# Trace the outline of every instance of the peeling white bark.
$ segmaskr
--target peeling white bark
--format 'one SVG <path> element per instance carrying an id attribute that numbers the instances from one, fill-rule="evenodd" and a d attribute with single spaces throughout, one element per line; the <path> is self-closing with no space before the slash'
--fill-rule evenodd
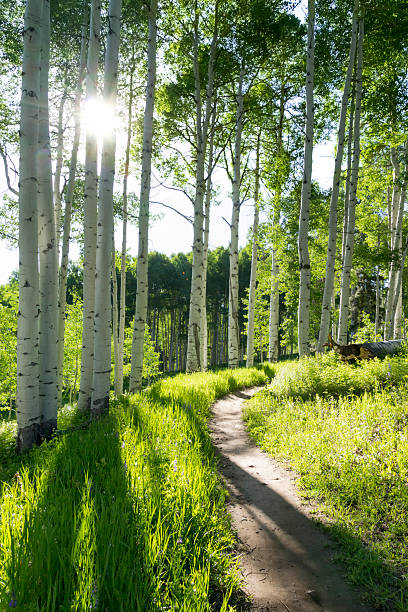
<path id="1" fill-rule="evenodd" d="M 299 222 L 299 231 L 298 242 L 300 277 L 298 313 L 298 345 L 299 357 L 310 354 L 309 322 L 310 318 L 310 286 L 311 278 L 310 261 L 308 245 L 309 222 L 310 212 L 312 166 L 314 119 L 314 102 L 313 98 L 314 78 L 315 18 L 315 0 L 308 0 L 308 22 L 306 76 L 306 114 L 304 156 L 304 167 Z"/>
<path id="2" fill-rule="evenodd" d="M 144 337 L 146 324 L 148 295 L 148 240 L 149 206 L 151 175 L 152 143 L 153 139 L 153 121 L 155 94 L 156 78 L 157 12 L 157 0 L 151 0 L 149 14 L 149 36 L 147 54 L 147 77 L 144 119 L 141 182 L 139 218 L 139 235 L 137 269 L 137 281 L 136 304 L 132 343 L 132 350 L 130 384 L 129 388 L 132 393 L 141 388 L 142 382 Z"/>

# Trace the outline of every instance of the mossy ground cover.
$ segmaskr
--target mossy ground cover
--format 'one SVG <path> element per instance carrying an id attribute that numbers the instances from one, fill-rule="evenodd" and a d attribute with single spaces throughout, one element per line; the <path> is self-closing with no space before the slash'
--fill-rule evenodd
<path id="1" fill-rule="evenodd" d="M 61 436 L 22 457 L 15 456 L 12 440 L 16 424 L 4 422 L 0 432 L 0 451 L 3 462 L 2 475 L 0 541 L 0 609 L 17 608 L 28 612 L 40 610 L 85 610 L 140 611 L 177 610 L 201 612 L 213 609 L 225 612 L 236 609 L 240 591 L 233 551 L 233 538 L 225 509 L 226 493 L 216 472 L 216 463 L 206 426 L 211 403 L 218 397 L 235 389 L 267 382 L 265 370 L 255 369 L 178 376 L 161 382 L 141 394 L 114 401 L 110 414 L 85 429 Z M 79 420 L 75 410 L 68 409 L 60 416 L 62 428 Z"/>
<path id="2" fill-rule="evenodd" d="M 329 521 L 324 527 L 342 543 L 341 557 L 351 580 L 364 588 L 371 604 L 378 609 L 408 611 L 408 361 L 404 356 L 381 361 L 376 360 L 353 366 L 341 363 L 332 354 L 279 365 L 271 385 L 246 404 L 244 415 L 251 434 L 261 447 L 277 458 L 285 460 L 300 474 L 299 486 L 305 495 L 319 501 Z"/>

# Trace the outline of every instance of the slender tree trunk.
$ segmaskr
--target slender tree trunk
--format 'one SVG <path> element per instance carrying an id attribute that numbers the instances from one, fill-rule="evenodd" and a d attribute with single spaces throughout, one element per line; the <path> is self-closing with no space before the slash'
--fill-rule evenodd
<path id="1" fill-rule="evenodd" d="M 241 145 L 243 122 L 243 106 L 244 96 L 243 92 L 244 66 L 241 64 L 237 94 L 236 125 L 234 149 L 232 190 L 232 209 L 231 232 L 229 258 L 229 296 L 228 319 L 228 368 L 235 368 L 239 366 L 239 312 L 238 259 L 239 218 L 241 202 L 240 197 L 241 169 Z"/>
<path id="2" fill-rule="evenodd" d="M 207 275 L 208 253 L 209 238 L 211 197 L 212 185 L 213 158 L 214 152 L 214 137 L 216 117 L 216 105 L 214 104 L 212 118 L 211 131 L 209 141 L 209 149 L 207 169 L 207 173 L 204 216 L 205 216 L 204 227 L 203 262 L 203 274 L 201 314 L 202 316 L 201 327 L 202 339 L 201 337 L 202 355 L 202 368 L 205 372 L 208 367 L 208 331 L 206 299 L 207 289 Z"/>
<path id="3" fill-rule="evenodd" d="M 124 391 L 119 391 L 118 386 L 119 375 L 118 374 L 118 370 L 120 366 L 119 361 L 120 361 L 119 344 L 118 299 L 118 291 L 116 271 L 116 256 L 114 239 L 113 238 L 112 247 L 112 329 L 114 353 L 114 393 L 116 397 Z M 123 362 L 122 364 L 122 371 L 123 369 Z"/>
<path id="4" fill-rule="evenodd" d="M 304 157 L 304 166 L 301 201 L 299 219 L 299 232 L 298 241 L 300 276 L 298 316 L 298 343 L 299 357 L 310 354 L 309 322 L 310 318 L 310 290 L 311 274 L 308 241 L 311 194 L 311 188 L 314 118 L 314 104 L 313 95 L 314 81 L 315 13 L 315 0 L 308 0 L 308 32 L 306 74 L 306 115 Z"/>
<path id="5" fill-rule="evenodd" d="M 57 139 L 56 156 L 56 162 L 54 180 L 54 199 L 55 221 L 58 257 L 59 259 L 60 241 L 60 232 L 62 211 L 61 196 L 61 176 L 63 161 L 63 142 L 64 132 L 63 123 L 64 109 L 68 94 L 67 89 L 65 88 L 60 102 L 58 114 Z"/>
<path id="6" fill-rule="evenodd" d="M 330 205 L 328 236 L 328 242 L 325 281 L 317 352 L 323 352 L 323 345 L 327 342 L 330 324 L 330 319 L 331 305 L 334 288 L 335 260 L 336 254 L 337 230 L 337 216 L 339 193 L 341 178 L 341 170 L 343 157 L 347 111 L 352 75 L 355 62 L 356 43 L 358 32 L 358 0 L 355 0 L 353 12 L 353 16 L 349 59 L 342 97 L 340 118 L 338 130 L 337 149 L 334 171 L 332 191 Z"/>
<path id="7" fill-rule="evenodd" d="M 43 4 L 42 25 L 42 37 L 39 112 L 38 190 L 38 206 L 39 216 L 38 231 L 40 274 L 39 290 L 40 298 L 39 337 L 39 395 L 40 411 L 42 416 L 41 429 L 41 435 L 48 439 L 57 426 L 57 407 L 58 397 L 57 380 L 58 306 L 58 257 L 53 200 L 51 154 L 49 128 L 48 88 L 49 68 L 50 36 L 50 5 L 49 0 L 44 0 Z"/>
<path id="8" fill-rule="evenodd" d="M 199 65 L 199 31 L 197 2 L 195 2 L 195 8 L 193 54 L 193 63 L 195 90 L 196 114 L 196 178 L 194 203 L 193 246 L 193 256 L 187 345 L 186 368 L 187 372 L 200 371 L 203 367 L 202 358 L 203 352 L 202 341 L 203 337 L 202 330 L 202 313 L 204 274 L 204 213 L 203 208 L 206 185 L 205 180 L 205 163 L 208 132 L 214 95 L 214 68 L 218 38 L 218 2 L 216 2 L 215 13 L 215 25 L 210 50 L 207 75 L 206 97 L 204 112 L 202 106 L 201 83 Z"/>
<path id="9" fill-rule="evenodd" d="M 376 271 L 376 295 L 375 318 L 375 340 L 377 340 L 379 332 L 380 305 L 380 268 L 377 264 Z M 378 233 L 377 248 L 377 257 L 379 257 L 380 243 L 380 233 Z"/>
<path id="10" fill-rule="evenodd" d="M 279 320 L 280 316 L 279 295 L 279 265 L 277 243 L 275 236 L 280 220 L 281 201 L 283 181 L 283 177 L 279 176 L 277 189 L 274 197 L 274 201 L 272 223 L 271 268 L 271 283 L 269 307 L 268 351 L 268 359 L 272 362 L 277 362 L 279 355 Z M 277 144 L 277 157 L 278 163 L 281 158 L 283 143 L 283 127 L 285 108 L 285 89 L 283 81 L 281 84 L 280 107 L 280 113 Z"/>
<path id="11" fill-rule="evenodd" d="M 269 311 L 269 333 L 268 356 L 269 361 L 276 362 L 279 356 L 279 267 L 276 249 L 272 246 L 271 255 L 272 264 L 271 267 L 271 285 Z"/>
<path id="12" fill-rule="evenodd" d="M 114 128 L 104 136 L 102 152 L 98 205 L 98 224 L 95 285 L 95 329 L 93 383 L 91 409 L 94 415 L 108 411 L 109 407 L 110 376 L 111 366 L 111 306 L 110 297 L 112 241 L 113 237 L 113 191 L 115 167 L 116 135 Z M 118 59 L 120 36 L 121 14 L 121 0 L 110 0 L 109 9 L 109 28 L 105 56 L 104 79 L 104 90 L 103 94 L 104 102 L 115 109 L 116 105 L 118 72 Z"/>
<path id="13" fill-rule="evenodd" d="M 342 251 L 341 256 L 342 268 L 344 264 L 346 248 L 349 215 L 350 186 L 351 182 L 352 160 L 353 138 L 354 117 L 355 105 L 355 82 L 353 79 L 349 120 L 347 155 L 347 165 L 345 185 L 344 204 L 344 213 L 342 235 Z"/>
<path id="14" fill-rule="evenodd" d="M 146 89 L 146 95 L 144 120 L 142 162 L 139 219 L 139 235 L 137 269 L 137 282 L 136 305 L 132 344 L 132 353 L 130 383 L 130 391 L 133 392 L 141 388 L 143 367 L 143 351 L 148 299 L 148 240 L 149 206 L 151 175 L 152 141 L 153 137 L 153 119 L 156 81 L 157 9 L 157 0 L 151 0 L 149 14 L 149 36 L 147 54 L 148 69 Z"/>
<path id="15" fill-rule="evenodd" d="M 403 247 L 401 247 L 401 258 L 400 267 L 397 274 L 396 281 L 395 295 L 394 299 L 393 310 L 393 315 L 395 318 L 395 313 L 397 309 L 399 300 L 403 301 L 402 300 L 402 282 L 405 263 L 406 258 L 408 250 L 408 238 L 407 238 Z M 394 335 L 395 339 L 396 334 L 401 332 L 403 314 L 402 313 L 402 303 L 401 305 L 401 311 L 400 320 L 398 323 L 400 327 L 395 326 Z"/>
<path id="16" fill-rule="evenodd" d="M 391 161 L 393 168 L 393 189 L 389 220 L 390 228 L 390 246 L 393 256 L 389 273 L 385 320 L 385 339 L 388 340 L 394 337 L 396 311 L 398 303 L 398 299 L 395 290 L 402 254 L 402 225 L 406 193 L 406 182 L 404 179 L 403 188 L 400 187 L 401 167 L 396 150 L 393 146 L 391 149 Z"/>
<path id="17" fill-rule="evenodd" d="M 71 155 L 68 181 L 65 199 L 64 219 L 62 243 L 61 248 L 61 260 L 59 274 L 59 298 L 58 321 L 58 405 L 61 405 L 62 400 L 63 380 L 63 366 L 64 358 L 66 306 L 67 280 L 69 256 L 69 251 L 71 227 L 72 206 L 76 177 L 77 162 L 81 128 L 80 121 L 80 110 L 82 90 L 82 82 L 85 69 L 86 49 L 86 25 L 84 24 L 82 30 L 80 61 L 80 66 L 77 85 L 74 108 L 75 125 L 74 128 L 74 136 Z"/>
<path id="18" fill-rule="evenodd" d="M 37 160 L 39 126 L 38 121 L 38 110 L 40 90 L 41 55 L 40 55 L 42 0 L 27 0 L 24 21 L 24 35 L 20 127 L 19 198 L 19 302 L 17 336 L 17 389 L 16 402 L 17 424 L 17 447 L 20 451 L 29 448 L 39 440 L 41 416 L 39 403 L 38 326 L 39 304 L 38 239 L 37 198 L 38 185 Z"/>
<path id="19" fill-rule="evenodd" d="M 364 22 L 362 17 L 359 18 L 359 30 L 357 56 L 356 81 L 356 93 L 354 123 L 353 131 L 354 140 L 352 166 L 348 215 L 347 237 L 345 245 L 345 252 L 342 273 L 341 286 L 338 343 L 344 345 L 347 341 L 347 335 L 350 295 L 350 282 L 354 245 L 355 223 L 355 214 L 357 194 L 357 188 L 360 153 L 360 126 L 362 86 L 363 47 L 364 27 Z"/>
<path id="20" fill-rule="evenodd" d="M 128 203 L 128 190 L 127 186 L 128 182 L 130 153 L 130 149 L 132 134 L 132 112 L 134 93 L 133 81 L 135 65 L 134 62 L 134 54 L 133 52 L 131 67 L 129 89 L 128 116 L 127 135 L 124 170 L 123 185 L 123 205 L 122 212 L 123 216 L 122 237 L 121 267 L 120 282 L 120 309 L 118 339 L 118 366 L 115 370 L 115 380 L 116 394 L 123 394 L 123 369 L 125 326 L 126 300 L 126 261 L 127 239 Z"/>
<path id="21" fill-rule="evenodd" d="M 97 236 L 97 200 L 98 178 L 97 164 L 98 150 L 96 134 L 88 130 L 86 134 L 85 155 L 84 217 L 84 256 L 83 279 L 83 322 L 80 383 L 78 402 L 79 411 L 89 411 L 91 402 L 94 348 L 95 281 L 96 250 Z M 100 41 L 101 9 L 100 0 L 92 0 L 91 5 L 90 27 L 86 81 L 86 103 L 92 101 L 97 95 L 99 54 L 100 50 Z"/>
<path id="22" fill-rule="evenodd" d="M 247 345 L 247 358 L 246 367 L 252 367 L 254 362 L 254 356 L 255 352 L 254 347 L 255 309 L 258 254 L 258 235 L 259 213 L 259 193 L 260 171 L 260 134 L 259 132 L 257 142 L 256 156 L 255 179 L 254 202 L 254 216 L 252 242 L 252 253 L 249 292 L 248 307 Z"/>

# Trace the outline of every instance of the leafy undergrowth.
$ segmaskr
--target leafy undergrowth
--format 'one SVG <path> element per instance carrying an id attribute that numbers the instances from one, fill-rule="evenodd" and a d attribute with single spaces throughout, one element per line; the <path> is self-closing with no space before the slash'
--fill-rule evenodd
<path id="1" fill-rule="evenodd" d="M 300 474 L 299 485 L 304 495 L 319 500 L 325 513 L 330 519 L 325 528 L 343 544 L 341 556 L 351 580 L 364 588 L 371 604 L 378 609 L 408 611 L 408 391 L 402 383 L 408 372 L 407 359 L 393 358 L 383 362 L 375 361 L 352 367 L 340 364 L 332 355 L 302 360 L 297 364 L 280 367 L 271 385 L 246 404 L 244 416 L 251 434 L 261 447 L 277 458 L 284 459 Z"/>
<path id="2" fill-rule="evenodd" d="M 408 356 L 395 357 L 384 360 L 373 359 L 354 365 L 342 362 L 335 353 L 331 352 L 313 357 L 305 358 L 295 362 L 283 362 L 276 367 L 276 375 L 270 387 L 271 392 L 278 397 L 291 397 L 307 399 L 319 395 L 327 395 L 337 397 L 344 395 L 358 395 L 365 392 L 377 390 L 384 386 L 397 385 L 408 380 Z"/>
<path id="3" fill-rule="evenodd" d="M 112 403 L 111 414 L 93 423 L 88 429 L 64 435 L 32 451 L 22 458 L 12 457 L 10 448 L 3 449 L 9 462 L 8 469 L 19 468 L 13 479 L 3 483 L 1 502 L 0 548 L 0 609 L 15 607 L 27 611 L 77 610 L 154 611 L 158 610 L 203 611 L 213 609 L 224 611 L 237 609 L 240 593 L 233 548 L 233 539 L 224 506 L 226 493 L 215 471 L 216 465 L 206 426 L 210 406 L 215 398 L 234 389 L 267 382 L 268 378 L 263 370 L 252 369 L 177 377 L 159 383 L 140 395 L 126 396 Z M 77 416 L 68 410 L 65 423 L 74 422 Z M 7 423 L 3 439 L 9 446 L 10 430 Z"/>

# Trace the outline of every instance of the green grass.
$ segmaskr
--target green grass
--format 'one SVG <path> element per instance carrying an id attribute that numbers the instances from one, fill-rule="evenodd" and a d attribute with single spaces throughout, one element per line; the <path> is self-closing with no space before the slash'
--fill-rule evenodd
<path id="1" fill-rule="evenodd" d="M 206 426 L 210 406 L 214 399 L 234 389 L 267 382 L 268 376 L 261 368 L 177 377 L 157 383 L 140 395 L 124 397 L 113 403 L 110 415 L 94 423 L 87 429 L 62 436 L 19 458 L 12 449 L 13 423 L 2 424 L 0 446 L 5 465 L 2 478 L 0 540 L 0 609 L 16 607 L 25 611 L 79 610 L 146 611 L 173 610 L 202 612 L 213 609 L 225 612 L 237 609 L 241 591 L 233 548 L 234 542 L 225 508 L 226 493 L 216 472 L 216 463 Z M 61 416 L 62 427 L 74 422 L 79 417 L 71 408 Z"/>
<path id="2" fill-rule="evenodd" d="M 342 543 L 341 558 L 346 565 L 349 578 L 364 588 L 372 605 L 381 610 L 408 611 L 408 391 L 405 387 L 408 368 L 407 358 L 394 358 L 381 362 L 376 360 L 355 367 L 339 363 L 335 357 L 329 355 L 280 366 L 271 385 L 246 404 L 245 417 L 250 433 L 261 447 L 277 458 L 286 460 L 301 475 L 298 483 L 304 495 L 319 500 L 329 521 L 325 528 Z"/>

